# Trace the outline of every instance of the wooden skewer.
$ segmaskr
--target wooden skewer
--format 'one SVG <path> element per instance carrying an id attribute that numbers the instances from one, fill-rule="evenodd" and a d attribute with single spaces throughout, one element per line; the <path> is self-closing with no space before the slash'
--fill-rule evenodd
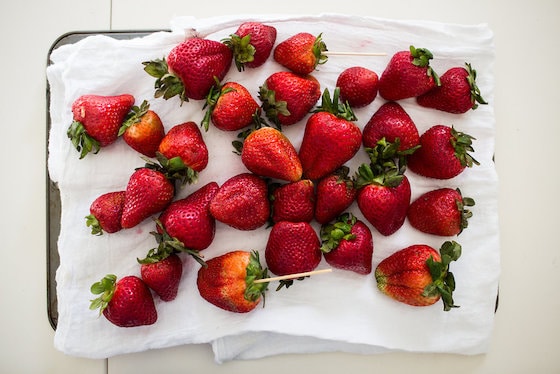
<path id="1" fill-rule="evenodd" d="M 327 273 L 332 271 L 333 270 L 329 268 L 327 269 L 318 270 L 312 271 L 299 273 L 286 275 L 282 276 L 272 277 L 260 279 L 255 280 L 254 283 L 261 283 L 291 279 L 296 279 L 302 277 L 314 275 L 316 274 Z"/>
<path id="2" fill-rule="evenodd" d="M 332 55 L 333 56 L 337 55 L 344 56 L 385 56 L 388 54 L 384 52 L 361 52 L 341 51 L 325 51 L 321 53 L 325 54 L 324 55 L 328 56 Z"/>

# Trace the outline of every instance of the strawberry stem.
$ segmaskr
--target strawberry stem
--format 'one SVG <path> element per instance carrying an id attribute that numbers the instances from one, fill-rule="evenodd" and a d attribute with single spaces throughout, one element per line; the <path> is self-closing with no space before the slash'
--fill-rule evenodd
<path id="1" fill-rule="evenodd" d="M 441 86 L 441 82 L 438 75 L 432 68 L 429 64 L 431 59 L 433 59 L 433 54 L 428 49 L 422 48 L 416 48 L 411 45 L 410 48 L 410 53 L 413 58 L 412 61 L 413 65 L 420 67 L 424 67 L 427 68 L 426 74 L 433 78 L 436 86 Z"/>
<path id="2" fill-rule="evenodd" d="M 154 86 L 156 90 L 154 94 L 155 99 L 161 97 L 166 100 L 178 95 L 181 101 L 181 106 L 185 101 L 189 101 L 185 93 L 185 88 L 181 79 L 170 72 L 165 58 L 142 62 L 145 71 L 151 76 L 157 78 Z"/>
<path id="3" fill-rule="evenodd" d="M 97 155 L 101 147 L 99 142 L 88 134 L 84 127 L 82 123 L 78 121 L 73 121 L 67 130 L 67 134 L 68 138 L 70 138 L 73 145 L 80 154 L 80 159 L 83 159 L 88 153 L 92 152 Z"/>
<path id="4" fill-rule="evenodd" d="M 474 148 L 472 146 L 472 140 L 476 140 L 476 138 L 462 132 L 456 131 L 452 125 L 451 132 L 451 137 L 450 141 L 455 151 L 455 155 L 458 159 L 463 167 L 472 167 L 474 163 L 476 166 L 481 164 L 473 157 L 467 152 L 474 152 Z"/>
<path id="5" fill-rule="evenodd" d="M 445 241 L 441 247 L 440 250 L 441 261 L 435 261 L 432 256 L 425 261 L 429 269 L 433 281 L 425 287 L 422 296 L 427 297 L 438 295 L 440 295 L 444 305 L 444 312 L 460 306 L 455 305 L 452 294 L 456 286 L 454 276 L 449 270 L 449 266 L 452 261 L 457 261 L 461 255 L 462 249 L 461 245 L 454 241 Z"/>
<path id="6" fill-rule="evenodd" d="M 268 269 L 266 268 L 263 269 L 260 261 L 259 252 L 257 251 L 252 251 L 251 254 L 249 263 L 246 269 L 246 287 L 244 295 L 245 299 L 252 302 L 258 300 L 262 295 L 263 299 L 263 308 L 264 306 L 264 301 L 265 293 L 268 288 L 268 282 L 259 283 L 255 283 L 255 280 L 261 279 L 268 278 Z"/>
<path id="7" fill-rule="evenodd" d="M 479 103 L 480 104 L 484 105 L 488 104 L 481 95 L 480 89 L 477 87 L 476 80 L 477 74 L 475 69 L 473 69 L 470 63 L 465 63 L 467 72 L 468 72 L 467 80 L 471 89 L 471 100 L 473 104 L 472 109 L 476 109 Z"/>
<path id="8" fill-rule="evenodd" d="M 101 315 L 108 304 L 111 300 L 114 294 L 117 279 L 116 275 L 108 274 L 98 282 L 91 285 L 90 291 L 95 295 L 101 295 L 96 298 L 91 300 L 90 310 L 94 310 L 99 309 L 99 315 Z"/>
<path id="9" fill-rule="evenodd" d="M 133 106 L 131 110 L 125 119 L 125 120 L 119 129 L 118 136 L 122 136 L 129 127 L 136 123 L 140 122 L 141 118 L 148 112 L 150 105 L 145 99 L 140 106 Z"/>
<path id="10" fill-rule="evenodd" d="M 232 52 L 234 57 L 234 61 L 237 68 L 238 72 L 244 71 L 246 63 L 254 61 L 254 56 L 256 51 L 255 47 L 251 43 L 251 34 L 247 34 L 243 38 L 236 34 L 231 34 L 229 38 L 225 38 L 221 40 Z"/>
<path id="11" fill-rule="evenodd" d="M 322 225 L 320 231 L 320 235 L 322 242 L 321 251 L 324 253 L 328 253 L 337 248 L 341 240 L 351 240 L 355 239 L 355 235 L 350 232 L 358 219 L 351 213 L 344 213 L 338 217 L 335 223 Z"/>
<path id="12" fill-rule="evenodd" d="M 320 105 L 312 113 L 323 112 L 327 112 L 332 114 L 339 118 L 344 119 L 348 121 L 356 121 L 357 119 L 352 109 L 348 103 L 340 103 L 339 99 L 340 93 L 340 88 L 336 87 L 333 93 L 332 101 L 328 89 L 325 89 L 322 96 L 322 101 Z"/>
<path id="13" fill-rule="evenodd" d="M 473 215 L 471 211 L 465 208 L 467 207 L 474 206 L 475 202 L 473 198 L 467 197 L 463 197 L 461 192 L 459 188 L 455 189 L 461 197 L 461 199 L 456 201 L 457 208 L 461 215 L 461 219 L 460 230 L 458 236 L 464 229 L 468 227 L 468 221 Z"/>

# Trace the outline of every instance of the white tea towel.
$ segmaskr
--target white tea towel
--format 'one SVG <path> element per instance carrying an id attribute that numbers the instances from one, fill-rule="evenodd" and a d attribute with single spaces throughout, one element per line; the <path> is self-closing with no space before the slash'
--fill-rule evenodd
<path id="1" fill-rule="evenodd" d="M 53 51 L 47 73 L 51 91 L 49 151 L 48 167 L 50 176 L 60 187 L 62 208 L 61 231 L 58 243 L 60 266 L 56 275 L 59 317 L 54 342 L 56 348 L 70 355 L 103 358 L 125 353 L 192 343 L 212 343 L 217 363 L 234 359 L 249 359 L 284 353 L 339 351 L 369 354 L 394 350 L 470 354 L 484 353 L 491 337 L 500 268 L 497 197 L 498 180 L 492 159 L 494 152 L 493 73 L 494 49 L 492 31 L 485 25 L 461 25 L 416 21 L 401 21 L 332 14 L 303 16 L 236 16 L 202 19 L 179 17 L 171 21 L 171 32 L 159 32 L 133 40 L 117 40 L 109 36 L 95 35 Z M 475 157 L 481 164 L 448 181 L 430 180 L 408 172 L 414 198 L 429 190 L 441 187 L 460 187 L 463 194 L 477 200 L 469 226 L 456 240 L 463 246 L 463 257 L 450 265 L 458 285 L 453 297 L 460 307 L 444 313 L 441 303 L 423 308 L 410 307 L 392 300 L 378 291 L 372 274 L 364 276 L 336 269 L 331 273 L 314 276 L 276 293 L 274 284 L 270 285 L 265 306 L 246 314 L 228 313 L 202 300 L 196 288 L 196 273 L 199 265 L 191 258 L 183 257 L 185 269 L 178 296 L 174 301 L 166 303 L 156 298 L 158 320 L 154 325 L 134 328 L 118 328 L 89 310 L 89 286 L 110 272 L 118 276 L 139 275 L 138 257 L 143 257 L 156 242 L 149 233 L 156 226 L 148 219 L 135 228 L 101 236 L 92 236 L 84 221 L 92 201 L 102 193 L 123 189 L 134 168 L 143 165 L 143 159 L 121 140 L 80 161 L 65 133 L 72 120 L 71 104 L 79 95 L 91 93 L 105 95 L 128 93 L 135 95 L 137 104 L 146 99 L 161 117 L 167 130 L 177 124 L 191 120 L 201 123 L 203 101 L 190 101 L 180 106 L 178 97 L 167 101 L 153 98 L 154 79 L 144 72 L 141 62 L 165 56 L 177 43 L 196 32 L 207 39 L 220 40 L 234 32 L 239 24 L 249 20 L 262 21 L 278 28 L 277 43 L 298 32 L 321 33 L 330 51 L 387 52 L 384 57 L 333 56 L 313 74 L 325 89 L 333 90 L 339 73 L 347 67 L 361 65 L 381 74 L 393 53 L 414 46 L 429 49 L 435 56 L 432 65 L 440 75 L 448 68 L 470 62 L 478 73 L 477 82 L 488 104 L 462 115 L 455 115 L 419 107 L 412 98 L 400 102 L 422 132 L 436 124 L 450 125 L 475 137 Z M 211 127 L 203 135 L 210 152 L 209 166 L 199 174 L 199 182 L 180 191 L 177 198 L 184 197 L 210 181 L 220 184 L 233 175 L 246 171 L 231 145 L 236 136 Z M 202 254 L 208 259 L 235 249 L 260 250 L 262 262 L 269 229 L 264 228 L 249 232 L 241 232 L 218 223 L 215 240 Z M 447 239 L 419 233 L 407 223 L 395 234 L 385 238 L 372 228 L 374 243 L 373 267 L 394 251 L 413 244 L 423 243 L 438 248 Z M 263 67 L 238 72 L 233 65 L 225 80 L 244 84 L 256 99 L 259 87 L 271 73 L 284 69 L 271 58 Z M 361 128 L 384 102 L 379 96 L 370 106 L 355 111 Z M 285 134 L 300 148 L 305 119 L 300 123 L 284 128 Z M 367 158 L 362 149 L 348 165 L 353 172 Z M 363 219 L 355 204 L 349 209 Z M 324 260 L 318 268 L 329 267 Z"/>

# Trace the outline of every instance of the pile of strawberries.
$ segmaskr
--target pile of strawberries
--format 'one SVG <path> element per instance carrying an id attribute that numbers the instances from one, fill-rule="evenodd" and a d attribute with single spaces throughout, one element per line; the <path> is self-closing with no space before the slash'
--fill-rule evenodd
<path id="1" fill-rule="evenodd" d="M 179 255 L 190 254 L 200 265 L 196 284 L 201 297 L 223 310 L 242 313 L 250 311 L 258 305 L 269 287 L 269 273 L 284 277 L 277 289 L 292 286 L 296 274 L 314 271 L 323 258 L 330 266 L 366 276 L 372 273 L 373 243 L 372 226 L 379 235 L 391 236 L 408 220 L 417 231 L 448 238 L 458 235 L 467 227 L 474 199 L 463 197 L 458 188 L 440 188 L 424 194 L 412 202 L 407 170 L 425 178 L 450 179 L 479 162 L 472 156 L 474 138 L 452 127 L 438 124 L 421 134 L 398 100 L 414 98 L 420 106 L 450 113 L 465 113 L 485 103 L 476 84 L 476 72 L 469 64 L 446 71 L 441 77 L 430 67 L 431 51 L 415 47 L 395 53 L 380 76 L 365 67 L 353 66 L 340 73 L 334 91 L 322 90 L 313 74 L 318 65 L 327 63 L 327 48 L 321 36 L 300 32 L 276 44 L 276 28 L 257 22 L 245 22 L 229 38 L 219 41 L 196 37 L 189 38 L 172 49 L 166 58 L 143 62 L 145 72 L 155 78 L 155 98 L 179 97 L 182 105 L 192 100 L 204 100 L 204 117 L 200 124 L 190 121 L 173 126 L 166 132 L 161 120 L 145 100 L 138 106 L 130 93 L 116 96 L 84 95 L 75 100 L 72 107 L 74 121 L 66 131 L 81 158 L 96 153 L 121 138 L 147 161 L 145 165 L 131 172 L 126 188 L 101 195 L 92 202 L 86 221 L 93 235 L 113 234 L 150 219 L 154 220 L 154 246 L 139 263 L 141 277 L 108 275 L 90 287 L 97 298 L 90 304 L 115 325 L 127 327 L 153 324 L 158 319 L 153 293 L 163 301 L 175 300 L 184 268 Z M 461 255 L 461 247 L 456 241 L 445 241 L 439 251 L 424 244 L 413 244 L 382 260 L 373 273 L 379 290 L 400 302 L 416 306 L 430 305 L 442 299 L 445 311 L 455 307 L 452 294 L 456 284 L 448 266 Z M 230 177 L 221 186 L 212 181 L 200 187 L 183 199 L 175 197 L 182 186 L 194 183 L 210 162 L 222 162 L 210 158 L 203 134 L 211 125 L 222 131 L 239 132 L 232 146 L 247 171 Z M 269 229 L 267 243 L 263 243 L 266 267 L 262 266 L 258 251 L 237 250 L 206 260 L 200 253 L 213 243 L 217 221 L 237 230 Z M 257 100 L 245 86 L 233 81 L 224 82 L 233 63 L 240 72 L 260 67 L 271 57 L 285 69 L 272 74 L 260 86 Z M 378 95 L 387 100 L 361 129 L 353 110 L 371 104 Z M 281 129 L 302 122 L 307 115 L 301 146 L 297 150 Z M 346 164 L 359 152 L 365 152 L 370 160 L 352 172 Z M 367 222 L 363 222 L 348 210 L 354 201 Z M 318 233 L 311 224 L 313 219 L 322 226 Z"/>

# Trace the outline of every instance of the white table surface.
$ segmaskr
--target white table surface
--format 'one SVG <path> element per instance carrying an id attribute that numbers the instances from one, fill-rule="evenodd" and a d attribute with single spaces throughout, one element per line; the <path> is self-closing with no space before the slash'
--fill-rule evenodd
<path id="1" fill-rule="evenodd" d="M 560 102 L 559 52 L 557 39 L 560 34 L 560 4 L 557 0 L 511 1 L 493 1 L 473 0 L 468 2 L 428 0 L 421 1 L 308 1 L 284 0 L 277 5 L 270 2 L 215 1 L 211 2 L 127 0 L 46 0 L 3 3 L 0 19 L 2 35 L 2 87 L 0 105 L 3 120 L 0 152 L 3 172 L 0 193 L 2 212 L 0 231 L 4 240 L 1 247 L 3 265 L 0 271 L 3 306 L 0 312 L 0 373 L 142 373 L 146 372 L 177 373 L 307 372 L 312 373 L 348 372 L 427 373 L 437 370 L 451 370 L 456 373 L 560 373 L 560 304 L 557 287 L 560 283 L 559 245 L 555 236 L 557 217 L 554 195 L 560 190 L 559 179 L 554 177 L 556 140 L 560 138 L 560 123 L 556 109 Z M 496 164 L 500 180 L 500 228 L 502 261 L 499 307 L 489 354 L 471 357 L 452 355 L 399 353 L 365 356 L 338 353 L 282 356 L 216 365 L 209 345 L 192 345 L 115 357 L 108 360 L 91 360 L 66 356 L 53 348 L 53 331 L 47 319 L 46 274 L 46 232 L 45 171 L 46 136 L 45 67 L 49 46 L 63 33 L 79 30 L 166 29 L 172 17 L 186 15 L 199 17 L 244 13 L 261 14 L 273 11 L 286 14 L 332 12 L 401 19 L 422 19 L 465 24 L 488 23 L 495 33 L 496 57 L 495 72 Z"/>

